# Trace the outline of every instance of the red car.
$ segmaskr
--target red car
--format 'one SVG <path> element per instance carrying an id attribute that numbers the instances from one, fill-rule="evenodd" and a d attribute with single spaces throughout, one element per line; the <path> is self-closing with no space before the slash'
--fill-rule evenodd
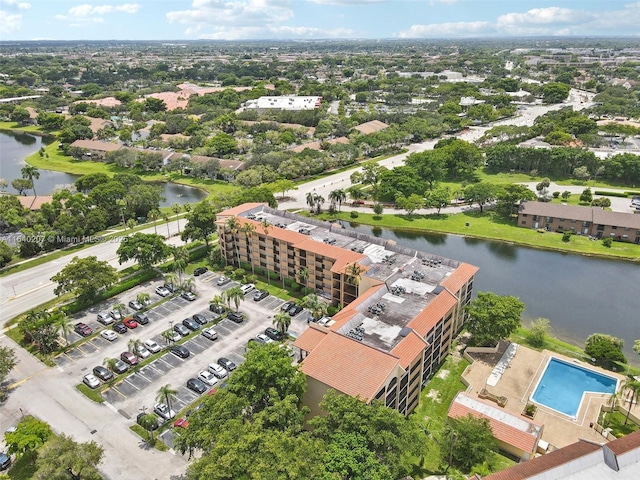
<path id="1" fill-rule="evenodd" d="M 174 428 L 187 428 L 188 426 L 188 420 L 185 418 L 179 418 L 173 423 Z"/>
<path id="2" fill-rule="evenodd" d="M 123 323 L 127 328 L 132 329 L 137 328 L 138 324 L 133 318 L 129 317 L 128 317 L 123 320 Z"/>
<path id="3" fill-rule="evenodd" d="M 90 335 L 94 332 L 93 331 L 89 326 L 84 323 L 77 323 L 74 327 L 74 331 L 80 335 L 85 337 Z"/>
<path id="4" fill-rule="evenodd" d="M 132 366 L 137 365 L 138 363 L 138 358 L 134 353 L 130 352 L 123 352 L 120 357 L 122 361 Z"/>

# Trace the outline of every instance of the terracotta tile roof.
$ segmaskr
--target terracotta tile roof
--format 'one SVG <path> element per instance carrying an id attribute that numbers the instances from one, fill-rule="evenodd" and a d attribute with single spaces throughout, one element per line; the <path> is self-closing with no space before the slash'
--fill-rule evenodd
<path id="1" fill-rule="evenodd" d="M 296 153 L 300 153 L 305 149 L 310 149 L 318 151 L 322 150 L 321 146 L 322 142 L 318 141 L 310 142 L 290 148 L 289 150 Z M 340 143 L 343 144 L 348 144 L 350 140 L 346 137 L 339 137 L 334 139 L 326 140 L 326 142 L 332 145 Z"/>
<path id="2" fill-rule="evenodd" d="M 331 325 L 331 330 L 336 331 L 340 329 L 348 320 L 358 313 L 358 308 L 363 302 L 382 288 L 386 288 L 383 282 L 381 284 L 370 288 L 365 292 L 361 293 L 356 299 L 331 318 L 336 322 Z"/>
<path id="3" fill-rule="evenodd" d="M 44 203 L 52 203 L 53 197 L 49 195 L 45 196 L 36 196 L 38 197 L 30 196 L 17 196 L 18 199 L 23 208 L 34 210 L 39 210 Z"/>
<path id="4" fill-rule="evenodd" d="M 320 326 L 315 323 L 310 323 L 309 326 L 294 343 L 294 346 L 299 348 L 307 352 L 313 351 L 321 341 L 325 338 L 329 331 L 327 328 Z"/>
<path id="5" fill-rule="evenodd" d="M 330 271 L 337 273 L 343 272 L 347 266 L 365 259 L 366 255 L 355 252 L 350 250 L 316 241 L 304 235 L 305 240 L 296 244 L 298 248 L 336 260 L 335 261 Z M 361 271 L 363 274 L 367 270 L 366 266 L 361 265 Z"/>
<path id="6" fill-rule="evenodd" d="M 115 151 L 121 149 L 123 145 L 113 143 L 97 141 L 89 140 L 76 140 L 69 146 L 75 147 L 82 148 L 90 150 L 108 152 Z"/>
<path id="7" fill-rule="evenodd" d="M 368 402 L 374 397 L 399 365 L 399 361 L 396 357 L 334 332 L 330 332 L 316 347 L 311 354 L 302 362 L 301 371 L 307 375 L 342 393 L 355 397 L 359 396 L 363 401 Z"/>
<path id="8" fill-rule="evenodd" d="M 521 480 L 533 477 L 549 471 L 566 464 L 572 461 L 600 450 L 600 445 L 584 441 L 580 441 L 541 456 L 484 477 L 483 480 Z"/>
<path id="9" fill-rule="evenodd" d="M 640 448 L 640 430 L 610 442 L 606 444 L 606 447 L 610 449 L 614 453 L 617 455 L 621 455 L 630 451 Z"/>
<path id="10" fill-rule="evenodd" d="M 113 97 L 104 97 L 106 98 L 91 100 L 81 100 L 73 103 L 75 104 L 80 103 L 85 103 L 92 104 L 100 106 L 109 107 L 114 107 L 122 105 L 122 102 Z"/>
<path id="11" fill-rule="evenodd" d="M 268 206 L 264 203 L 245 203 L 218 213 L 216 217 L 224 218 L 238 215 L 251 209 L 262 206 Z M 238 220 L 244 220 L 243 218 Z M 253 223 L 259 223 L 258 221 Z"/>
<path id="12" fill-rule="evenodd" d="M 108 120 L 107 120 L 100 118 L 86 117 L 91 123 L 89 127 L 94 134 L 95 134 L 101 129 L 105 127 L 107 125 L 112 123 Z"/>
<path id="13" fill-rule="evenodd" d="M 446 288 L 455 294 L 459 291 L 462 286 L 472 278 L 479 270 L 479 268 L 473 265 L 465 263 L 461 263 L 452 274 L 442 281 L 440 285 Z"/>
<path id="14" fill-rule="evenodd" d="M 407 327 L 411 328 L 417 332 L 420 336 L 425 337 L 432 328 L 437 324 L 439 320 L 443 319 L 446 315 L 457 303 L 456 298 L 444 289 L 433 301 L 426 305 L 424 309 L 417 314 L 413 319 L 408 322 Z"/>
<path id="15" fill-rule="evenodd" d="M 399 358 L 400 364 L 405 370 L 408 369 L 409 365 L 424 351 L 427 345 L 426 341 L 414 332 L 412 331 L 393 348 L 390 353 L 391 354 Z"/>
<path id="16" fill-rule="evenodd" d="M 465 417 L 469 414 L 477 418 L 484 418 L 488 420 L 495 438 L 524 452 L 534 453 L 542 431 L 542 426 L 513 415 L 493 404 L 471 396 L 463 392 L 459 392 L 451 404 L 447 415 L 451 418 Z"/>
<path id="17" fill-rule="evenodd" d="M 380 131 L 386 129 L 389 125 L 381 121 L 377 120 L 373 120 L 354 127 L 354 129 L 359 131 L 364 134 L 368 134 Z"/>

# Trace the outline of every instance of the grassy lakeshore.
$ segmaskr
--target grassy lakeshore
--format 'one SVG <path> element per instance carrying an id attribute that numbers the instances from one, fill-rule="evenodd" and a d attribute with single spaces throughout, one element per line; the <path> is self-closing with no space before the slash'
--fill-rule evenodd
<path id="1" fill-rule="evenodd" d="M 325 213 L 319 217 L 324 220 L 331 220 L 338 219 L 353 223 L 393 229 L 404 230 L 458 234 L 470 237 L 503 241 L 535 248 L 595 256 L 610 257 L 640 262 L 640 245 L 630 243 L 614 242 L 610 248 L 604 247 L 601 241 L 590 240 L 586 237 L 576 235 L 572 236 L 569 242 L 563 242 L 561 233 L 549 232 L 540 233 L 535 230 L 517 227 L 494 212 L 486 212 L 482 214 L 475 211 L 456 214 L 426 215 L 409 215 L 398 213 L 378 215 L 360 212 L 357 218 L 351 219 L 349 212 L 343 212 L 332 215 Z"/>

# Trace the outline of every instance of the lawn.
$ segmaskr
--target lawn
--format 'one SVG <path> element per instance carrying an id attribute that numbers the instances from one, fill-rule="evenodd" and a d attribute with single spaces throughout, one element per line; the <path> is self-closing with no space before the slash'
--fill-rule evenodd
<path id="1" fill-rule="evenodd" d="M 355 223 L 401 230 L 426 231 L 450 233 L 479 238 L 499 240 L 540 249 L 569 252 L 595 256 L 612 257 L 637 261 L 640 259 L 640 245 L 630 243 L 614 242 L 610 248 L 603 246 L 602 242 L 590 240 L 586 236 L 573 235 L 569 242 L 563 242 L 561 233 L 545 232 L 541 233 L 535 230 L 517 227 L 512 223 L 492 211 L 481 214 L 476 211 L 456 214 L 426 215 L 415 215 L 410 216 L 399 212 L 395 213 L 378 215 L 360 212 L 357 219 L 351 219 L 349 213 L 343 212 L 334 215 L 322 214 L 320 218 L 326 220 L 339 219 Z"/>
<path id="2" fill-rule="evenodd" d="M 611 433 L 618 438 L 637 431 L 640 427 L 630 419 L 625 424 L 626 414 L 626 409 L 625 412 L 615 411 L 611 413 L 601 413 L 598 423 L 606 428 L 611 428 Z"/>
<path id="3" fill-rule="evenodd" d="M 0 121 L 0 131 L 12 131 L 16 132 L 16 131 L 32 133 L 46 134 L 48 135 L 51 133 L 42 131 L 39 126 L 33 125 L 24 126 L 20 124 L 10 121 L 3 121 L 5 122 Z"/>

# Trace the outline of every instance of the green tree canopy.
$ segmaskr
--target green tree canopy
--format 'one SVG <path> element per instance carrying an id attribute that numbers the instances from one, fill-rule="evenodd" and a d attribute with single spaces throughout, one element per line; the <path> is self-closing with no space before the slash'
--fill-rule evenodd
<path id="1" fill-rule="evenodd" d="M 34 475 L 34 480 L 76 480 L 99 480 L 103 478 L 95 468 L 102 461 L 104 454 L 103 448 L 95 442 L 77 443 L 70 437 L 62 434 L 58 436 L 53 436 L 42 446 L 38 450 L 36 465 L 37 469 Z"/>
<path id="2" fill-rule="evenodd" d="M 596 363 L 607 366 L 612 364 L 614 362 L 619 362 L 626 363 L 626 359 L 622 351 L 624 344 L 623 340 L 610 335 L 598 333 L 594 333 L 588 337 L 585 347 L 585 353 L 589 356 L 595 359 Z"/>
<path id="3" fill-rule="evenodd" d="M 85 258 L 75 257 L 59 272 L 50 279 L 59 285 L 54 290 L 55 295 L 60 295 L 71 291 L 81 302 L 95 298 L 98 294 L 114 285 L 118 280 L 118 275 L 116 269 L 111 266 L 105 261 L 98 261 L 97 256 L 90 256 Z"/>
<path id="4" fill-rule="evenodd" d="M 215 223 L 216 217 L 216 212 L 212 205 L 207 201 L 203 201 L 195 205 L 187 215 L 187 223 L 182 232 L 181 237 L 183 241 L 192 240 L 204 240 L 208 249 L 209 245 L 209 236 L 217 231 Z"/>
<path id="5" fill-rule="evenodd" d="M 155 234 L 137 233 L 131 236 L 126 237 L 126 241 L 121 242 L 116 252 L 118 256 L 119 263 L 121 264 L 129 260 L 134 259 L 142 268 L 147 269 L 167 258 L 170 252 L 170 248 L 165 244 L 162 236 Z"/>
<path id="6" fill-rule="evenodd" d="M 54 434 L 48 424 L 30 415 L 24 417 L 16 426 L 14 431 L 10 432 L 5 432 L 5 442 L 7 446 L 7 451 L 8 455 L 15 454 L 19 457 L 26 454 L 30 454 L 34 458 L 36 451 Z"/>
<path id="7" fill-rule="evenodd" d="M 474 344 L 483 346 L 494 345 L 500 340 L 506 338 L 521 325 L 521 316 L 525 308 L 524 303 L 514 296 L 500 296 L 491 292 L 479 292 L 477 298 L 464 308 L 469 316 L 465 326 L 472 335 Z"/>
<path id="8" fill-rule="evenodd" d="M 449 428 L 445 429 L 441 445 L 441 449 L 442 460 L 447 464 L 451 463 L 459 468 L 464 472 L 470 472 L 473 466 L 482 463 L 487 460 L 493 452 L 497 450 L 497 445 L 490 426 L 489 421 L 485 418 L 476 418 L 469 414 L 468 416 L 449 420 Z"/>

